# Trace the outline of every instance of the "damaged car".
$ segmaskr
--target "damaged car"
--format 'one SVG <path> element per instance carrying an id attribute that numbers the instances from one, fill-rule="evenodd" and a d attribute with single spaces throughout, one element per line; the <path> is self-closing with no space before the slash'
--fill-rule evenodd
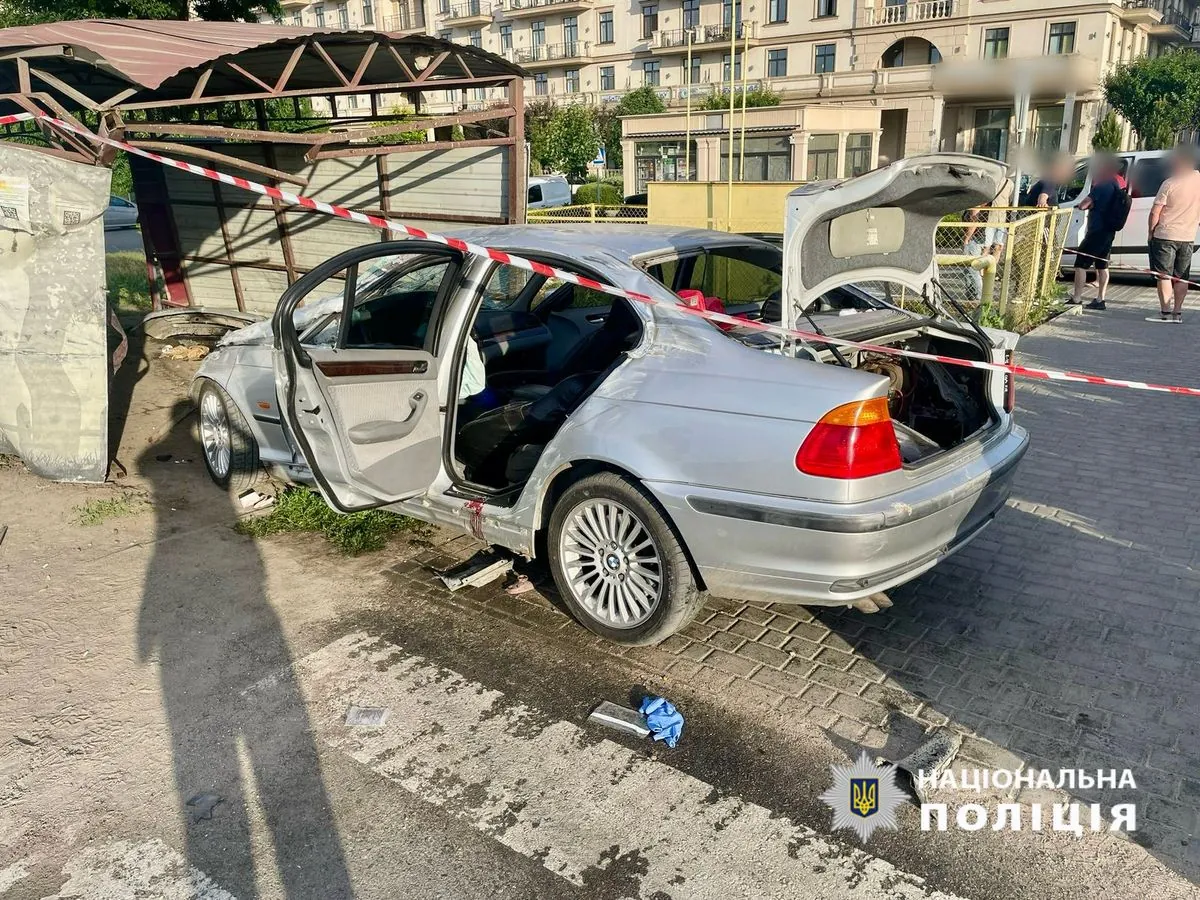
<path id="1" fill-rule="evenodd" d="M 952 154 L 907 159 L 855 179 L 805 186 L 789 196 L 783 248 L 735 234 L 650 226 L 499 226 L 458 232 L 464 239 L 654 298 L 656 305 L 631 301 L 421 239 L 376 243 L 338 254 L 287 289 L 272 320 L 229 334 L 201 366 L 194 385 L 206 466 L 221 486 L 249 487 L 267 466 L 293 481 L 315 484 L 331 507 L 343 512 L 378 507 L 470 532 L 481 540 L 547 563 L 565 603 L 584 626 L 616 642 L 654 643 L 688 625 L 709 593 L 726 599 L 879 608 L 888 590 L 919 575 L 973 538 L 1002 508 L 1028 436 L 1013 422 L 1012 383 L 1007 374 L 837 345 L 833 338 L 979 361 L 1005 362 L 1017 336 L 977 326 L 938 301 L 933 233 L 944 216 L 991 200 L 1006 174 L 991 160 Z M 718 325 L 680 309 L 682 302 L 722 310 L 742 321 Z M 756 323 L 781 323 L 811 335 L 805 339 L 764 332 Z M 904 307 L 887 299 L 893 286 L 922 301 Z"/>

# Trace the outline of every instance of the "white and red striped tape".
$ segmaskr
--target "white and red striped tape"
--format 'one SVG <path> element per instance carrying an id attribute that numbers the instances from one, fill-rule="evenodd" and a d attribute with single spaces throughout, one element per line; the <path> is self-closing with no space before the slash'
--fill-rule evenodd
<path id="1" fill-rule="evenodd" d="M 19 113 L 0 117 L 0 126 L 36 119 L 51 126 L 101 144 L 215 181 L 248 190 L 286 203 L 377 228 L 443 244 L 463 253 L 485 257 L 498 262 L 648 305 L 667 305 L 647 295 L 608 285 L 575 273 L 488 247 L 433 233 L 395 221 L 330 204 L 168 157 L 107 137 L 96 135 L 76 125 L 45 114 Z M 680 304 L 670 307 L 709 321 L 754 329 L 787 337 L 797 337 L 808 341 L 1038 379 L 1084 383 L 1200 397 L 1200 389 L 1105 377 L 1073 372 L 1037 369 L 1019 365 L 977 361 L 865 343 L 767 324 Z"/>

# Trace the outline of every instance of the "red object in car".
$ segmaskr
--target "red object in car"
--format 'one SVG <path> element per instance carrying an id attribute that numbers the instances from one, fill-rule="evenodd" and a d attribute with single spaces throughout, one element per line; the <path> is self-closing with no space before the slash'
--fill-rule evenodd
<path id="1" fill-rule="evenodd" d="M 692 308 L 723 314 L 725 313 L 725 308 L 721 300 L 715 297 L 705 296 L 701 291 L 693 289 L 685 289 L 678 292 L 678 295 L 685 305 Z M 733 326 L 727 323 L 714 323 L 717 327 L 724 331 L 730 330 Z"/>

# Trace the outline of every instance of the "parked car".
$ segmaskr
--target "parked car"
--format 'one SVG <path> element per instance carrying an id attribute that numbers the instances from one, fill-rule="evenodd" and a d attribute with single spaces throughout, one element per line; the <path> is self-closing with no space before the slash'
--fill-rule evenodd
<path id="1" fill-rule="evenodd" d="M 1120 174 L 1125 180 L 1132 199 L 1132 206 L 1126 226 L 1114 239 L 1111 263 L 1145 269 L 1150 267 L 1148 248 L 1148 222 L 1150 209 L 1163 182 L 1169 175 L 1169 150 L 1135 151 L 1119 153 Z M 1066 248 L 1077 248 L 1084 237 L 1088 213 L 1078 207 L 1091 190 L 1090 160 L 1084 159 L 1077 162 L 1072 180 L 1060 189 L 1059 206 L 1073 209 L 1066 240 Z M 1062 267 L 1067 270 L 1075 265 L 1075 254 L 1067 251 L 1062 258 Z M 1200 247 L 1200 232 L 1195 242 Z"/>
<path id="2" fill-rule="evenodd" d="M 560 593 L 584 626 L 625 644 L 657 642 L 687 624 L 701 607 L 704 593 L 744 600 L 852 606 L 913 578 L 973 538 L 1002 506 L 1028 437 L 1014 422 L 1004 375 L 809 341 L 787 345 L 752 325 L 718 328 L 678 309 L 679 291 L 718 297 L 727 312 L 753 320 L 799 320 L 800 327 L 838 337 L 980 360 L 1002 360 L 1017 339 L 932 310 L 922 314 L 893 306 L 854 286 L 861 281 L 896 280 L 917 294 L 937 278 L 932 239 L 940 217 L 993 197 L 1003 167 L 967 156 L 913 158 L 848 182 L 804 188 L 789 200 L 787 250 L 737 234 L 648 226 L 506 226 L 460 232 L 463 238 L 649 295 L 666 305 L 636 303 L 421 240 L 369 244 L 331 258 L 287 289 L 272 320 L 230 333 L 205 360 L 194 381 L 205 462 L 216 483 L 241 489 L 254 483 L 265 463 L 294 481 L 314 483 L 331 506 L 343 512 L 379 507 L 455 527 L 521 555 L 546 558 Z"/>
<path id="3" fill-rule="evenodd" d="M 528 187 L 527 208 L 534 209 L 556 207 L 570 205 L 572 201 L 572 192 L 570 184 L 564 176 L 531 176 L 528 180 Z"/>
<path id="4" fill-rule="evenodd" d="M 138 210 L 135 204 L 123 198 L 112 195 L 103 217 L 105 230 L 116 230 L 136 227 L 138 220 Z"/>

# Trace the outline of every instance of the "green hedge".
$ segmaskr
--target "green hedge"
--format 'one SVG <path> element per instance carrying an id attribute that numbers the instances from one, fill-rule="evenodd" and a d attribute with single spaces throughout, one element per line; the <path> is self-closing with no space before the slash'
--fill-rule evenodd
<path id="1" fill-rule="evenodd" d="M 621 191 L 614 186 L 604 182 L 595 182 L 581 185 L 576 192 L 574 199 L 575 203 L 581 204 L 620 205 L 623 199 Z"/>

